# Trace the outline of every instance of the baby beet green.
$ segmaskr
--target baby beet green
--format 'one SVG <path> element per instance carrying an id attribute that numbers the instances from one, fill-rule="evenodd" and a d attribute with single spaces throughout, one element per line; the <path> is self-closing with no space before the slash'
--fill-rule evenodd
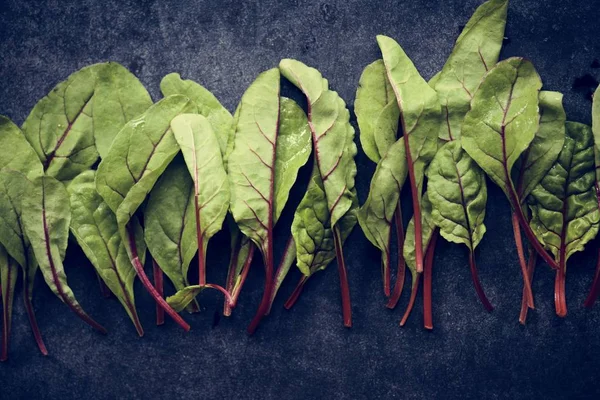
<path id="1" fill-rule="evenodd" d="M 350 293 L 347 277 L 347 272 L 342 249 L 342 233 L 338 223 L 349 211 L 355 203 L 356 194 L 354 189 L 356 172 L 356 165 L 354 161 L 357 149 L 354 143 L 354 130 L 349 121 L 349 113 L 344 102 L 335 91 L 330 90 L 327 80 L 323 78 L 319 71 L 295 60 L 289 59 L 283 59 L 279 65 L 280 71 L 288 80 L 303 92 L 307 99 L 308 121 L 312 138 L 315 156 L 315 163 L 322 181 L 327 203 L 333 233 L 340 280 L 344 326 L 348 327 L 352 326 Z"/>
<path id="2" fill-rule="evenodd" d="M 185 330 L 189 330 L 189 325 L 169 306 L 152 285 L 144 271 L 134 237 L 134 228 L 130 222 L 136 211 L 161 175 L 179 151 L 178 146 L 170 126 L 171 120 L 179 114 L 197 111 L 196 107 L 186 96 L 172 95 L 151 106 L 147 111 L 127 123 L 115 138 L 107 155 L 99 165 L 96 177 L 96 185 L 98 192 L 116 215 L 120 235 L 125 244 L 130 259 L 142 283 L 158 304 Z"/>
<path id="3" fill-rule="evenodd" d="M 593 135 L 589 126 L 577 123 L 566 122 L 566 135 L 564 145 L 556 162 L 539 184 L 534 188 L 528 201 L 532 212 L 531 226 L 534 232 L 547 249 L 552 252 L 559 267 L 556 272 L 555 289 L 555 305 L 557 316 L 564 317 L 567 313 L 565 290 L 567 259 L 577 251 L 582 251 L 586 243 L 590 241 L 597 235 L 600 222 L 600 213 L 595 188 L 595 173 Z"/>

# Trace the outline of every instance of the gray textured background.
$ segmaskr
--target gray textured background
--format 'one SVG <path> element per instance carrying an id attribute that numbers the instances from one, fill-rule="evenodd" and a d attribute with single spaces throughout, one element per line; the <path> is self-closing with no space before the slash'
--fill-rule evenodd
<path id="1" fill-rule="evenodd" d="M 34 304 L 50 356 L 43 358 L 32 339 L 19 292 L 15 305 L 10 361 L 0 366 L 0 398 L 175 398 L 182 397 L 260 399 L 291 398 L 598 398 L 600 394 L 600 305 L 589 312 L 581 307 L 593 275 L 596 241 L 589 245 L 586 252 L 571 259 L 567 282 L 568 318 L 560 320 L 553 310 L 553 275 L 547 266 L 540 266 L 534 283 L 537 305 L 524 328 L 518 324 L 521 284 L 509 217 L 509 208 L 500 190 L 491 187 L 488 208 L 488 232 L 478 252 L 481 280 L 496 309 L 488 316 L 478 302 L 470 281 L 465 248 L 439 241 L 433 282 L 434 332 L 423 331 L 421 297 L 406 327 L 397 325 L 409 297 L 406 291 L 396 312 L 383 308 L 378 254 L 357 228 L 345 247 L 352 293 L 354 326 L 350 331 L 342 327 L 336 266 L 313 278 L 295 309 L 284 311 L 280 297 L 254 338 L 244 333 L 262 294 L 263 273 L 260 262 L 255 262 L 233 318 L 218 317 L 222 299 L 214 293 L 203 295 L 203 312 L 187 318 L 194 329 L 187 335 L 169 320 L 164 327 L 154 327 L 154 305 L 139 283 L 136 287 L 138 309 L 147 334 L 140 340 L 118 302 L 102 300 L 90 265 L 73 243 L 66 259 L 68 279 L 84 308 L 111 331 L 106 338 L 92 331 L 53 296 L 38 276 Z M 93 62 L 116 60 L 131 69 L 158 100 L 160 78 L 173 70 L 208 87 L 231 111 L 257 73 L 277 65 L 279 58 L 294 57 L 319 69 L 351 107 L 361 70 L 379 56 L 374 36 L 381 32 L 397 39 L 427 79 L 441 68 L 458 34 L 480 0 L 380 1 L 176 1 L 64 1 L 0 0 L 0 112 L 21 124 L 37 100 L 73 71 Z M 519 55 L 529 57 L 538 68 L 546 89 L 564 91 L 566 112 L 571 120 L 591 123 L 589 89 L 573 90 L 574 79 L 589 74 L 600 79 L 600 69 L 590 66 L 600 55 L 600 5 L 598 1 L 511 0 L 504 57 Z M 209 248 L 209 281 L 225 282 L 228 236 L 223 232 Z M 359 150 L 358 192 L 364 202 L 374 166 Z M 288 236 L 292 203 L 276 231 L 278 253 Z M 282 297 L 288 296 L 298 276 L 296 271 L 282 289 Z M 294 192 L 291 203 L 298 202 L 302 184 Z"/>

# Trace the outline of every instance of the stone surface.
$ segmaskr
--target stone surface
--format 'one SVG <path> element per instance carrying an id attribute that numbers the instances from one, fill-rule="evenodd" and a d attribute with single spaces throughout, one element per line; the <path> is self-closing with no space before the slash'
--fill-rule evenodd
<path id="1" fill-rule="evenodd" d="M 421 297 L 406 327 L 397 327 L 409 295 L 405 292 L 396 312 L 383 307 L 378 254 L 357 228 L 345 246 L 354 311 L 354 328 L 342 328 L 336 265 L 312 278 L 296 307 L 288 312 L 281 307 L 299 275 L 296 270 L 286 282 L 270 316 L 252 338 L 244 332 L 261 298 L 263 275 L 260 259 L 256 261 L 232 318 L 219 317 L 222 299 L 215 293 L 202 294 L 202 313 L 186 317 L 194 329 L 187 335 L 168 319 L 164 327 L 154 327 L 154 304 L 137 282 L 137 303 L 147 335 L 140 339 L 116 300 L 102 300 L 91 266 L 72 242 L 66 260 L 68 279 L 84 308 L 110 331 L 106 338 L 92 331 L 52 295 L 38 275 L 34 301 L 43 335 L 51 355 L 41 357 L 32 338 L 19 292 L 15 304 L 10 360 L 0 366 L 0 398 L 232 398 L 239 399 L 370 398 L 553 399 L 600 397 L 600 305 L 591 311 L 581 308 L 593 275 L 596 241 L 570 261 L 567 288 L 569 315 L 564 321 L 555 316 L 553 306 L 553 275 L 547 266 L 539 265 L 534 286 L 537 304 L 525 327 L 518 325 L 521 283 L 509 217 L 509 207 L 500 190 L 491 186 L 487 221 L 488 231 L 477 254 L 482 282 L 496 309 L 488 316 L 478 302 L 471 284 L 465 249 L 440 241 L 433 280 L 434 332 L 423 331 Z M 161 77 L 173 71 L 204 84 L 232 111 L 245 89 L 260 71 L 276 66 L 281 57 L 294 57 L 319 69 L 352 108 L 357 82 L 364 66 L 379 57 L 375 34 L 384 33 L 397 39 L 427 79 L 441 68 L 457 35 L 480 0 L 332 1 L 191 1 L 3 0 L 0 4 L 0 112 L 21 124 L 38 99 L 75 70 L 91 63 L 112 60 L 120 62 L 137 74 L 156 101 Z M 513 0 L 510 5 L 506 44 L 501 57 L 518 55 L 530 58 L 538 68 L 547 89 L 564 92 L 568 119 L 590 123 L 590 88 L 572 87 L 576 78 L 589 74 L 598 81 L 600 72 L 590 66 L 600 55 L 600 9 L 596 1 Z M 229 249 L 226 231 L 210 242 L 209 281 L 224 282 Z M 374 166 L 359 149 L 357 187 L 361 201 L 365 200 Z M 292 210 L 302 194 L 302 184 L 295 192 L 275 235 L 279 255 L 287 239 Z M 282 91 L 300 99 L 288 84 Z M 301 177 L 304 186 L 310 170 L 307 166 Z"/>

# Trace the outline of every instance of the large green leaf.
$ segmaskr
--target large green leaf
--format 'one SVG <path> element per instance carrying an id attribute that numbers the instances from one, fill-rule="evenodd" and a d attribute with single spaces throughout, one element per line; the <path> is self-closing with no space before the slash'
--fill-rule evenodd
<path id="1" fill-rule="evenodd" d="M 378 126 L 390 126 L 383 121 L 389 121 L 387 114 L 391 113 L 381 114 L 385 108 L 395 108 L 396 113 L 398 109 L 393 90 L 387 78 L 383 60 L 380 59 L 368 65 L 362 72 L 359 82 L 359 86 L 356 93 L 355 106 L 354 110 L 356 115 L 360 133 L 360 139 L 363 150 L 372 161 L 377 163 L 385 154 L 380 153 L 376 141 L 376 132 L 378 132 Z M 391 121 L 393 126 L 398 127 L 398 119 L 397 115 L 395 121 Z"/>
<path id="2" fill-rule="evenodd" d="M 289 59 L 282 59 L 279 65 L 280 71 L 286 78 L 303 92 L 307 99 L 308 105 L 308 120 L 311 131 L 315 153 L 315 160 L 322 179 L 332 226 L 336 224 L 350 209 L 354 200 L 353 190 L 355 185 L 356 166 L 354 159 L 357 149 L 353 141 L 354 131 L 349 122 L 349 113 L 344 102 L 335 91 L 329 90 L 327 80 L 323 78 L 319 71 L 295 60 Z"/>
<path id="3" fill-rule="evenodd" d="M 99 157 L 94 140 L 99 140 L 102 151 L 107 150 L 112 138 L 129 118 L 144 111 L 151 103 L 148 95 L 142 85 L 123 67 L 114 63 L 93 64 L 72 74 L 64 81 L 60 83 L 46 96 L 37 103 L 22 126 L 24 135 L 36 152 L 44 167 L 46 174 L 62 181 L 70 180 L 93 165 Z M 95 96 L 99 91 L 100 97 Z"/>
<path id="4" fill-rule="evenodd" d="M 0 170 L 12 170 L 21 172 L 31 178 L 43 175 L 43 167 L 36 153 L 28 142 L 19 128 L 8 118 L 0 115 Z"/>
<path id="5" fill-rule="evenodd" d="M 195 226 L 194 209 L 194 185 L 183 159 L 179 155 L 171 163 L 162 175 L 150 193 L 149 199 L 144 211 L 145 231 L 145 239 L 152 257 L 156 260 L 161 269 L 169 278 L 177 291 L 189 286 L 188 271 L 190 263 L 198 249 Z"/>
<path id="6" fill-rule="evenodd" d="M 366 201 L 358 213 L 358 221 L 367 239 L 382 252 L 382 272 L 385 276 L 390 267 L 390 258 L 391 252 L 390 245 L 392 220 L 400 198 L 401 189 L 405 182 L 407 175 L 405 144 L 403 140 L 398 140 L 388 151 L 379 163 L 371 181 L 369 193 Z"/>
<path id="7" fill-rule="evenodd" d="M 432 218 L 434 222 L 440 229 L 440 233 L 447 241 L 465 244 L 470 250 L 474 250 L 482 238 L 486 230 L 484 223 L 486 202 L 487 202 L 487 190 L 484 173 L 462 148 L 459 141 L 450 141 L 439 150 L 427 171 L 429 199 L 432 205 Z"/>
<path id="8" fill-rule="evenodd" d="M 547 173 L 556 160 L 563 146 L 565 138 L 565 129 L 566 115 L 562 103 L 563 94 L 557 92 L 541 91 L 539 96 L 540 118 L 540 124 L 535 136 L 529 147 L 523 154 L 519 168 L 519 177 L 516 182 L 517 187 L 517 191 L 522 201 L 524 201 L 534 188 Z"/>
<path id="9" fill-rule="evenodd" d="M 542 83 L 533 65 L 528 61 L 521 58 L 510 58 L 497 64 L 487 75 L 474 96 L 471 107 L 465 118 L 462 133 L 462 145 L 465 150 L 497 185 L 499 185 L 508 197 L 515 188 L 510 176 L 513 166 L 532 141 L 539 127 L 538 96 Z"/>
<path id="10" fill-rule="evenodd" d="M 153 103 L 148 92 L 140 81 L 129 71 L 119 63 L 110 62 L 98 70 L 92 117 L 93 117 L 93 130 L 97 151 L 102 159 L 106 156 L 115 137 L 123 126 L 130 120 L 146 111 Z"/>
<path id="11" fill-rule="evenodd" d="M 224 108 L 215 96 L 205 88 L 199 84 L 191 80 L 183 80 L 178 73 L 172 73 L 165 76 L 160 83 L 160 87 L 164 97 L 176 94 L 184 95 L 197 105 L 198 113 L 208 119 L 218 139 L 222 154 L 226 152 L 229 134 L 233 127 L 233 118 L 228 110 Z"/>
<path id="12" fill-rule="evenodd" d="M 504 36 L 508 4 L 508 0 L 491 0 L 479 6 L 461 33 L 451 54 L 442 70 L 430 84 L 437 92 L 442 108 L 442 119 L 446 122 L 440 124 L 439 137 L 445 140 L 460 139 L 463 120 L 470 107 L 471 100 L 485 73 L 497 63 Z"/>
<path id="13" fill-rule="evenodd" d="M 143 336 L 143 330 L 136 311 L 135 304 L 133 286 L 136 274 L 127 254 L 126 248 L 119 233 L 115 215 L 97 192 L 94 181 L 95 177 L 95 171 L 86 171 L 74 179 L 67 188 L 70 195 L 70 200 L 72 217 L 70 227 L 71 232 L 101 278 L 125 309 L 137 330 L 139 335 Z M 136 223 L 136 242 L 141 254 L 145 254 L 142 227 Z"/>
<path id="14" fill-rule="evenodd" d="M 22 200 L 22 219 L 25 232 L 31 243 L 32 248 L 46 282 L 52 291 L 82 319 L 96 329 L 105 333 L 105 329 L 87 315 L 76 299 L 71 289 L 68 285 L 63 263 L 67 246 L 71 214 L 71 210 L 69 206 L 69 196 L 66 189 L 62 183 L 49 176 L 34 178 L 31 186 Z"/>
<path id="15" fill-rule="evenodd" d="M 596 196 L 595 183 L 595 170 L 593 140 L 593 135 L 589 126 L 572 122 L 567 122 L 564 146 L 556 162 L 541 181 L 533 190 L 529 198 L 530 208 L 532 212 L 531 227 L 545 247 L 554 255 L 561 268 L 565 269 L 568 258 L 577 251 L 583 250 L 585 244 L 594 238 L 597 234 L 600 221 L 600 213 Z"/>

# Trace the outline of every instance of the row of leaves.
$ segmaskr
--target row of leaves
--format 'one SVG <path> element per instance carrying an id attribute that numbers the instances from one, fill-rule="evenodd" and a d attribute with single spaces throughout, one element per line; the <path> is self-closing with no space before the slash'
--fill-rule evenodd
<path id="1" fill-rule="evenodd" d="M 560 93 L 541 91 L 542 83 L 531 62 L 517 57 L 498 62 L 506 21 L 508 0 L 490 0 L 479 7 L 464 29 L 442 71 L 427 83 L 401 48 L 391 37 L 377 36 L 383 58 L 365 67 L 354 102 L 363 150 L 377 165 L 367 200 L 360 209 L 355 189 L 354 132 L 346 105 L 317 70 L 289 58 L 258 76 L 245 92 L 233 116 L 203 86 L 174 74 L 166 75 L 160 85 L 164 98 L 154 104 L 145 88 L 128 70 L 116 63 L 95 64 L 74 73 L 37 103 L 21 128 L 0 116 L 0 266 L 4 321 L 2 360 L 7 358 L 13 298 L 18 275 L 22 269 L 25 305 L 39 350 L 47 353 L 32 309 L 33 282 L 38 268 L 49 287 L 77 316 L 102 333 L 106 330 L 83 311 L 68 284 L 63 265 L 70 232 L 95 268 L 102 284 L 121 302 L 141 337 L 143 330 L 135 308 L 133 285 L 136 275 L 157 303 L 157 323 L 163 323 L 165 312 L 187 331 L 190 327 L 177 312 L 198 312 L 197 296 L 208 287 L 225 295 L 224 315 L 232 314 L 257 248 L 265 264 L 265 294 L 247 331 L 253 333 L 268 312 L 283 280 L 295 263 L 303 275 L 284 307 L 292 308 L 308 279 L 336 259 L 340 280 L 344 326 L 352 326 L 350 295 L 342 246 L 358 220 L 366 237 L 382 252 L 383 287 L 390 309 L 395 307 L 403 290 L 406 264 L 412 274 L 412 293 L 401 326 L 410 315 L 423 274 L 425 328 L 432 328 L 431 278 L 435 245 L 439 233 L 448 241 L 466 244 L 476 292 L 487 310 L 493 309 L 478 280 L 474 252 L 485 232 L 486 175 L 504 190 L 512 207 L 515 238 L 524 281 L 522 323 L 533 304 L 531 281 L 538 253 L 556 272 L 556 306 L 558 315 L 566 315 L 564 290 L 567 259 L 597 235 L 600 218 L 597 201 L 593 134 L 590 127 L 566 121 Z M 301 169 L 313 154 L 312 174 L 305 194 L 295 212 L 284 255 L 275 269 L 273 231 Z M 231 256 L 226 283 L 222 286 L 206 281 L 206 255 L 209 241 L 226 223 L 231 236 Z M 292 100 L 280 95 L 281 74 L 305 95 L 307 113 Z M 400 193 L 408 179 L 414 215 L 405 231 L 401 220 Z M 398 251 L 396 282 L 391 288 L 391 238 L 395 226 Z M 198 262 L 198 283 L 190 284 L 187 272 L 195 256 Z M 600 99 L 594 103 L 594 129 L 600 141 Z M 163 272 L 178 292 L 165 299 L 163 292 Z M 149 251 L 154 271 L 152 283 L 143 269 Z M 591 306 L 600 289 L 598 273 L 588 302 Z M 531 245 L 527 261 L 520 233 L 524 232 Z"/>

